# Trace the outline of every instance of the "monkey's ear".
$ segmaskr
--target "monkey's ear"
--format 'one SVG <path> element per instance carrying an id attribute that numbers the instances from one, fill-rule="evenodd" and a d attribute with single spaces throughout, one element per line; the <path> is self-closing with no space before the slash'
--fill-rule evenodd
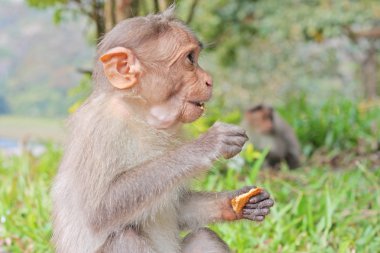
<path id="1" fill-rule="evenodd" d="M 141 66 L 139 61 L 131 50 L 123 47 L 116 47 L 111 49 L 101 56 L 99 59 L 103 64 L 104 71 L 106 76 L 111 84 L 115 87 L 119 89 L 126 89 L 131 87 L 138 83 L 139 77 L 141 73 Z"/>

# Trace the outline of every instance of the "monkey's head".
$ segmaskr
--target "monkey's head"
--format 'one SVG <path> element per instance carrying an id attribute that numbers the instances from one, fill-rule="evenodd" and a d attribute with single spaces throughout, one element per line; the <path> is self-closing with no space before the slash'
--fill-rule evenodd
<path id="1" fill-rule="evenodd" d="M 196 37 L 186 25 L 173 16 L 173 7 L 161 14 L 132 18 L 120 23 L 106 35 L 99 45 L 98 52 L 99 59 L 97 62 L 94 77 L 96 85 L 95 90 L 114 94 L 127 104 L 135 103 L 132 101 L 139 101 L 138 106 L 148 123 L 157 128 L 169 128 L 181 122 L 186 123 L 194 121 L 204 113 L 204 103 L 210 99 L 212 94 L 212 77 L 199 66 L 198 60 L 202 45 Z"/>
<path id="2" fill-rule="evenodd" d="M 260 104 L 246 111 L 244 116 L 245 120 L 251 128 L 261 134 L 269 134 L 273 132 L 274 130 L 273 113 L 273 109 L 272 107 Z"/>

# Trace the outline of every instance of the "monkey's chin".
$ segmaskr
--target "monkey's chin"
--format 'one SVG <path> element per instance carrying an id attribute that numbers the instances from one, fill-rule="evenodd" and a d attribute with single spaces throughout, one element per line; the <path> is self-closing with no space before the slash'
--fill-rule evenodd
<path id="1" fill-rule="evenodd" d="M 181 122 L 185 123 L 189 123 L 193 122 L 199 118 L 204 114 L 205 108 L 204 104 L 200 105 L 196 105 L 192 103 L 188 103 L 186 106 L 181 118 Z"/>

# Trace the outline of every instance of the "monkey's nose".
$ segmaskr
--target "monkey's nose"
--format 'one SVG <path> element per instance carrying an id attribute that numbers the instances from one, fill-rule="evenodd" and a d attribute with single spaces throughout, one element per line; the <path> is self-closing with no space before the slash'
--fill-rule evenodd
<path id="1" fill-rule="evenodd" d="M 211 87 L 213 86 L 213 82 L 211 78 L 209 79 L 207 79 L 206 82 L 206 86 Z"/>

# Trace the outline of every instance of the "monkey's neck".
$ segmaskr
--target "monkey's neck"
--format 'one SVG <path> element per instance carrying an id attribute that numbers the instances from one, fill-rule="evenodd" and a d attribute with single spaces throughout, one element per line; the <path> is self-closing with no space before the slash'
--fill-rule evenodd
<path id="1" fill-rule="evenodd" d="M 135 143 L 134 146 L 143 149 L 153 148 L 156 146 L 163 150 L 167 148 L 171 149 L 180 145 L 184 139 L 181 133 L 180 127 L 162 130 L 156 129 L 149 125 L 138 113 L 139 108 L 131 107 L 129 103 L 122 103 L 113 97 L 101 96 L 97 97 L 90 97 L 75 114 L 73 114 L 69 125 L 71 134 L 68 142 L 78 142 L 84 144 L 75 153 L 81 153 L 80 149 L 93 148 L 104 149 L 97 152 L 103 153 L 109 156 L 109 146 L 120 145 L 119 149 L 122 150 L 124 146 L 129 146 L 125 143 Z M 150 148 L 145 146 L 146 142 L 150 144 Z M 134 152 L 134 150 L 128 150 L 124 152 Z"/>
<path id="2" fill-rule="evenodd" d="M 148 104 L 145 99 L 138 96 L 135 96 L 129 97 L 118 98 L 116 103 L 122 105 L 128 113 L 131 118 L 136 121 L 140 124 L 145 125 L 145 124 L 149 125 L 153 129 L 159 131 L 164 131 L 171 134 L 176 135 L 180 134 L 183 124 L 179 122 L 174 122 L 176 123 L 165 128 L 156 128 L 154 124 L 150 124 L 151 112 L 151 105 Z"/>

